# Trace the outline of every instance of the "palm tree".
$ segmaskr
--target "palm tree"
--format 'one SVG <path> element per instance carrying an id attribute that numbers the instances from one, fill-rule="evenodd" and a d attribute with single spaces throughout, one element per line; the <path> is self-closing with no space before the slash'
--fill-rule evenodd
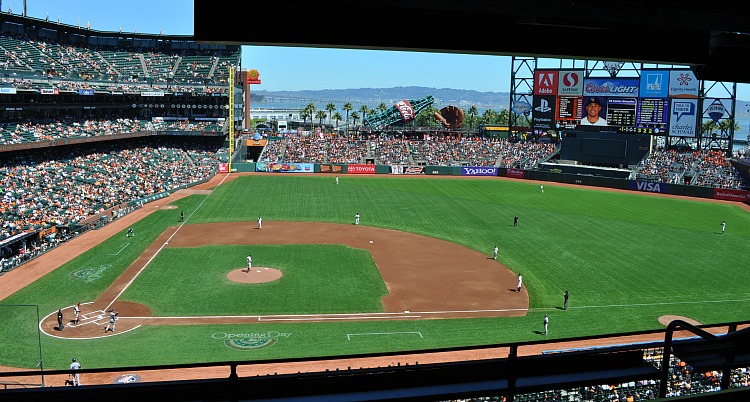
<path id="1" fill-rule="evenodd" d="M 329 120 L 329 124 L 333 123 L 332 122 L 332 114 L 334 110 L 335 112 L 337 108 L 335 104 L 331 102 L 326 105 L 325 110 L 328 111 L 329 115 L 328 114 Z"/>
<path id="2" fill-rule="evenodd" d="M 336 128 L 338 128 L 339 124 L 339 123 L 342 118 L 341 114 L 339 112 L 335 112 L 332 117 L 336 122 Z"/>
<path id="3" fill-rule="evenodd" d="M 345 103 L 342 109 L 346 112 L 346 124 L 348 127 L 349 121 L 349 112 L 354 109 L 351 103 L 347 102 L 348 103 Z"/>
<path id="4" fill-rule="evenodd" d="M 385 112 L 388 108 L 385 104 L 381 102 L 376 109 L 381 113 Z"/>
<path id="5" fill-rule="evenodd" d="M 312 123 L 313 124 L 312 118 L 317 110 L 317 108 L 315 104 L 313 103 L 309 103 L 305 108 L 304 110 L 306 110 L 311 118 L 311 126 L 310 131 L 313 131 Z"/>
<path id="6" fill-rule="evenodd" d="M 300 112 L 300 116 L 303 120 L 303 127 L 305 126 L 307 118 L 310 117 L 311 117 L 311 115 L 310 111 L 306 108 Z"/>
<path id="7" fill-rule="evenodd" d="M 478 114 L 478 110 L 476 106 L 472 105 L 468 110 L 467 114 L 469 115 L 469 125 L 470 129 L 473 129 L 473 125 L 475 121 L 475 118 Z"/>
<path id="8" fill-rule="evenodd" d="M 482 116 L 481 120 L 483 124 L 494 124 L 497 114 L 496 112 L 490 109 L 486 109 Z"/>
<path id="9" fill-rule="evenodd" d="M 438 111 L 434 106 L 430 105 L 417 115 L 416 121 L 418 126 L 425 126 L 429 128 L 434 127 L 435 121 L 434 114 Z"/>
<path id="10" fill-rule="evenodd" d="M 323 118 L 324 120 L 327 116 L 326 112 L 323 110 L 321 110 L 317 111 L 315 118 L 319 119 L 319 126 L 322 130 L 323 124 Z"/>
<path id="11" fill-rule="evenodd" d="M 354 121 L 354 125 L 356 126 L 356 122 L 359 118 L 359 114 L 355 111 L 351 113 L 351 117 Z"/>
<path id="12" fill-rule="evenodd" d="M 362 105 L 359 110 L 362 114 L 362 118 L 364 121 L 369 112 L 369 109 L 367 105 Z"/>

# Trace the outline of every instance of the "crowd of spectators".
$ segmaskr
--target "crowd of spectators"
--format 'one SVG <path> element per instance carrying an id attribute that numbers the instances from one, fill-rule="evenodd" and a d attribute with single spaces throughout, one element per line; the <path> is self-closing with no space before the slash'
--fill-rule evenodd
<path id="1" fill-rule="evenodd" d="M 515 395 L 514 400 L 520 402 L 553 401 L 568 402 L 633 402 L 659 399 L 659 382 L 654 379 L 643 380 L 612 384 L 601 384 L 581 387 L 572 389 L 554 390 Z M 674 357 L 670 359 L 669 378 L 666 397 L 671 398 L 721 391 L 720 383 L 723 373 L 716 371 L 698 372 L 684 362 Z M 741 368 L 730 371 L 730 388 L 750 387 L 750 368 Z M 445 402 L 502 402 L 506 400 L 503 396 L 482 397 L 450 400 Z M 645 356 L 646 360 L 650 360 L 654 365 L 659 366 L 661 357 L 660 355 Z"/>
<path id="2" fill-rule="evenodd" d="M 102 136 L 147 131 L 204 131 L 221 132 L 224 126 L 215 122 L 205 121 L 174 120 L 154 122 L 143 120 L 127 118 L 111 119 L 80 119 L 69 116 L 58 119 L 38 119 L 17 123 L 10 123 L 0 124 L 0 145 L 84 137 Z"/>
<path id="3" fill-rule="evenodd" d="M 329 135 L 304 137 L 293 134 L 280 138 L 270 139 L 259 160 L 263 162 L 339 163 L 364 163 L 368 160 L 374 160 L 377 165 L 429 165 L 452 166 L 493 166 L 529 169 L 553 155 L 557 150 L 554 144 L 492 138 L 449 136 L 426 136 L 421 139 L 410 139 L 400 135 L 370 135 L 362 137 Z"/>
<path id="4" fill-rule="evenodd" d="M 701 186 L 718 188 L 741 189 L 746 189 L 750 188 L 739 173 L 726 158 L 724 153 L 720 151 L 710 150 L 701 153 L 695 164 L 695 174 L 691 184 Z"/>
<path id="5" fill-rule="evenodd" d="M 157 194 L 171 191 L 207 179 L 214 173 L 219 162 L 225 162 L 229 159 L 225 151 L 222 155 L 217 146 L 191 145 L 168 143 L 155 144 L 135 140 L 128 144 L 107 144 L 85 149 L 53 149 L 40 153 L 19 155 L 9 158 L 4 158 L 0 167 L 0 211 L 2 222 L 0 229 L 0 240 L 28 231 L 39 230 L 53 226 L 70 226 L 78 224 L 115 206 L 134 202 Z"/>
<path id="6" fill-rule="evenodd" d="M 22 89 L 56 88 L 62 90 L 86 89 L 131 92 L 160 89 L 189 92 L 225 92 L 228 79 L 228 66 L 239 64 L 239 51 L 229 54 L 225 52 L 213 51 L 146 52 L 142 53 L 120 49 L 114 50 L 99 49 L 95 47 L 84 47 L 21 35 L 10 35 L 3 32 L 0 36 L 0 69 L 6 72 L 3 84 Z"/>
<path id="7" fill-rule="evenodd" d="M 708 187 L 746 190 L 750 188 L 747 182 L 731 164 L 723 151 L 713 150 L 677 150 L 660 147 L 643 158 L 635 168 L 633 178 L 641 180 L 692 185 Z"/>

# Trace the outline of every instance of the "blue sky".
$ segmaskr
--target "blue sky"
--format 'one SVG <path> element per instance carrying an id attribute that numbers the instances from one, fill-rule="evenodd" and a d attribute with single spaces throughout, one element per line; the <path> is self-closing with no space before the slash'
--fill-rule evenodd
<path id="1" fill-rule="evenodd" d="M 242 69 L 258 69 L 262 85 L 253 85 L 253 89 L 273 91 L 366 88 L 386 88 L 404 86 L 416 86 L 475 90 L 483 92 L 510 92 L 511 56 L 467 55 L 440 53 L 339 49 L 326 49 L 266 46 L 243 46 Z M 27 0 L 27 17 L 46 18 L 66 24 L 84 27 L 88 24 L 95 30 L 132 32 L 147 33 L 162 33 L 166 35 L 193 35 L 194 9 L 192 0 L 130 0 L 126 1 L 88 0 Z M 23 0 L 0 0 L 3 13 L 11 7 L 14 14 L 22 14 Z M 737 99 L 750 100 L 750 84 L 738 84 Z M 541 60 L 537 67 L 559 67 L 559 62 L 554 60 Z M 248 21 L 249 16 L 244 16 L 242 21 Z"/>

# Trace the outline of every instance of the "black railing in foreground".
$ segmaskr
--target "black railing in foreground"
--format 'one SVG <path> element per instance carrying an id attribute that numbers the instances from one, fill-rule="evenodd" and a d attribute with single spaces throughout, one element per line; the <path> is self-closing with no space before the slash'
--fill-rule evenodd
<path id="1" fill-rule="evenodd" d="M 233 361 L 145 366 L 82 369 L 77 371 L 84 378 L 88 373 L 131 372 L 189 369 L 215 367 L 219 373 L 222 367 L 228 368 L 228 377 L 198 380 L 181 380 L 110 385 L 93 385 L 69 388 L 57 387 L 0 390 L 2 400 L 41 400 L 62 393 L 79 401 L 94 400 L 106 395 L 105 400 L 161 395 L 171 400 L 240 399 L 248 400 L 270 398 L 279 400 L 300 398 L 324 400 L 328 398 L 347 400 L 430 400 L 506 395 L 509 402 L 513 401 L 515 395 L 548 390 L 649 379 L 661 380 L 659 397 L 666 397 L 666 382 L 671 354 L 698 357 L 715 356 L 718 344 L 722 360 L 701 359 L 700 369 L 729 369 L 750 366 L 749 342 L 750 338 L 750 321 L 694 326 L 681 321 L 673 321 L 666 329 L 517 343 L 508 343 L 466 347 L 308 358 L 294 358 L 253 361 Z M 508 354 L 487 359 L 440 363 L 403 365 L 368 368 L 317 371 L 293 374 L 272 374 L 238 377 L 238 367 L 244 366 L 292 363 L 339 361 L 343 359 L 389 357 L 409 358 L 416 355 L 477 350 L 501 348 L 497 355 Z M 0 378 L 60 375 L 69 375 L 71 370 L 19 371 L 0 373 Z M 643 350 L 674 351 L 664 354 L 662 365 L 645 362 Z M 671 339 L 679 327 L 701 335 L 677 339 Z M 576 347 L 575 342 L 598 340 L 610 345 Z M 636 338 L 645 335 L 665 339 L 636 343 Z M 542 354 L 525 352 L 525 348 L 541 348 L 548 347 Z M 729 382 L 722 379 L 721 389 L 726 390 Z M 623 338 L 613 345 L 611 338 Z M 709 333 L 710 328 L 720 335 Z M 723 377 L 730 377 L 726 370 Z"/>

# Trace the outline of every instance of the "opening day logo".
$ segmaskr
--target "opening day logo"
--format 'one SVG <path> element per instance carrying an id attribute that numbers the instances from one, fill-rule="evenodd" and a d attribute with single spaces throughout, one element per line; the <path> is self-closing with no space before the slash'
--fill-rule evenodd
<path id="1" fill-rule="evenodd" d="M 217 332 L 212 334 L 210 338 L 223 341 L 224 345 L 232 349 L 245 351 L 250 350 L 257 350 L 267 348 L 276 344 L 280 339 L 290 337 L 293 333 L 289 333 L 274 331 L 270 331 L 262 333 L 233 333 Z"/>

